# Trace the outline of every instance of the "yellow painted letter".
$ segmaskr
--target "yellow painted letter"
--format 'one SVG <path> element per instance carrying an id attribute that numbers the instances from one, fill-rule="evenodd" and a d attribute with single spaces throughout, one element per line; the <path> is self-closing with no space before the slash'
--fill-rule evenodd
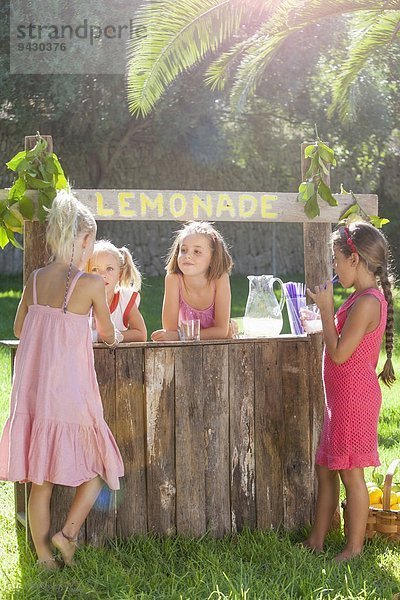
<path id="1" fill-rule="evenodd" d="M 119 192 L 118 196 L 119 208 L 119 214 L 124 217 L 130 217 L 137 216 L 134 210 L 130 208 L 130 203 L 126 200 L 134 198 L 134 194 L 131 192 Z"/>
<path id="2" fill-rule="evenodd" d="M 275 195 L 262 195 L 261 200 L 261 214 L 262 218 L 269 219 L 277 219 L 278 214 L 275 212 L 270 212 L 268 211 L 272 209 L 272 202 L 277 201 L 278 197 Z"/>
<path id="3" fill-rule="evenodd" d="M 97 215 L 100 216 L 113 216 L 114 214 L 114 209 L 104 207 L 104 202 L 102 194 L 100 192 L 96 192 L 97 208 Z"/>
<path id="4" fill-rule="evenodd" d="M 186 210 L 186 198 L 184 194 L 180 193 L 175 193 L 171 195 L 169 203 L 170 211 L 171 215 L 176 218 L 182 217 L 185 214 Z M 176 200 L 180 201 L 181 205 L 180 208 L 176 208 Z"/>
<path id="5" fill-rule="evenodd" d="M 239 194 L 239 216 L 242 218 L 248 218 L 252 216 L 255 212 L 257 207 L 257 199 L 255 196 L 248 194 Z M 246 202 L 248 206 L 246 207 Z"/>
<path id="6" fill-rule="evenodd" d="M 199 208 L 206 213 L 203 215 L 199 218 L 204 218 L 204 216 L 208 219 L 212 218 L 213 209 L 212 202 L 212 198 L 210 194 L 206 194 L 206 200 L 197 195 L 193 195 L 193 218 L 198 220 L 199 216 Z"/>
<path id="7" fill-rule="evenodd" d="M 154 200 L 144 193 L 140 193 L 141 209 L 141 213 L 142 217 L 147 216 L 147 207 L 151 210 L 157 209 L 157 213 L 159 217 L 162 217 L 164 213 L 163 198 L 161 193 L 156 196 Z"/>
<path id="8" fill-rule="evenodd" d="M 220 194 L 218 199 L 218 203 L 216 212 L 216 216 L 219 217 L 221 216 L 223 212 L 229 212 L 231 218 L 235 218 L 235 210 L 230 197 L 228 194 Z"/>

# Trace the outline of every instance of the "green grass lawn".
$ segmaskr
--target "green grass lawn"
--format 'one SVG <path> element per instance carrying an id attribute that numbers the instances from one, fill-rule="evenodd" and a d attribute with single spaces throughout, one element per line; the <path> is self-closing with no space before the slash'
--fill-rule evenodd
<path id="1" fill-rule="evenodd" d="M 54 573 L 38 573 L 21 531 L 17 535 L 14 523 L 13 486 L 8 483 L 0 483 L 0 598 L 27 600 L 42 599 L 137 599 L 256 600 L 316 599 L 345 600 L 356 598 L 390 600 L 395 592 L 400 592 L 400 546 L 382 540 L 369 543 L 362 557 L 349 564 L 337 566 L 331 560 L 343 543 L 342 533 L 330 533 L 326 554 L 315 556 L 299 548 L 295 543 L 303 538 L 304 532 L 245 532 L 219 541 L 206 537 L 196 541 L 182 538 L 159 539 L 152 537 L 136 537 L 124 542 L 117 540 L 100 550 L 89 547 L 78 550 L 78 567 Z M 380 456 L 384 470 L 394 458 L 400 457 L 400 412 L 399 403 L 400 381 L 391 390 L 383 388 L 383 402 L 379 430 Z M 4 277 L 0 283 L 0 339 L 11 338 L 13 319 L 20 295 L 20 279 Z M 141 308 L 150 332 L 160 327 L 160 314 L 163 290 L 163 278 L 149 278 L 144 282 Z M 8 398 L 10 386 L 10 363 L 8 353 L 0 349 L 0 427 L 4 423 L 8 410 Z M 232 277 L 232 316 L 242 316 L 247 296 L 247 278 Z M 400 379 L 400 344 L 397 338 L 394 358 L 395 368 Z M 396 299 L 396 330 L 400 331 L 400 300 Z M 341 303 L 346 293 L 338 289 L 335 296 L 336 303 Z"/>

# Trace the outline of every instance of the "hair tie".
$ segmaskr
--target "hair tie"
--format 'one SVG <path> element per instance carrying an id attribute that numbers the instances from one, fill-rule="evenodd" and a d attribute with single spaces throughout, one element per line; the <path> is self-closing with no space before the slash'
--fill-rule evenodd
<path id="1" fill-rule="evenodd" d="M 356 248 L 355 244 L 350 235 L 350 231 L 349 231 L 348 227 L 344 227 L 344 231 L 346 236 L 346 242 L 350 249 L 352 253 L 354 253 L 358 254 L 357 248 Z"/>

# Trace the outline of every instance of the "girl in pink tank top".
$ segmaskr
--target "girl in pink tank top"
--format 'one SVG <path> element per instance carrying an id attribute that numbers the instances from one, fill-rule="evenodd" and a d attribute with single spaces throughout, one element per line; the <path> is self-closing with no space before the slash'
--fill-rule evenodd
<path id="1" fill-rule="evenodd" d="M 183 322 L 195 319 L 200 320 L 200 339 L 223 339 L 232 336 L 229 323 L 231 297 L 229 276 L 233 263 L 222 235 L 208 222 L 189 222 L 177 233 L 167 259 L 165 285 L 162 317 L 163 329 L 153 332 L 151 337 L 153 341 L 180 340 L 180 327 Z"/>
<path id="2" fill-rule="evenodd" d="M 339 476 L 346 492 L 346 543 L 342 551 L 336 558 L 337 562 L 348 560 L 362 552 L 369 509 L 369 497 L 364 478 L 364 467 L 379 465 L 377 432 L 381 398 L 381 392 L 376 371 L 383 336 L 386 332 L 386 345 L 387 361 L 379 377 L 389 387 L 395 379 L 391 358 L 393 346 L 393 302 L 388 270 L 388 247 L 386 239 L 379 230 L 366 223 L 353 223 L 346 227 L 339 228 L 332 236 L 334 268 L 343 287 L 356 289 L 334 315 L 332 287 L 332 282 L 316 287 L 314 292 L 307 291 L 320 308 L 325 342 L 323 370 L 325 397 L 325 410 L 323 426 L 316 456 L 316 468 L 318 480 L 318 493 L 314 524 L 305 545 L 318 552 L 323 551 L 323 545 L 339 500 Z"/>
<path id="3" fill-rule="evenodd" d="M 96 229 L 96 224 L 91 212 L 68 192 L 58 192 L 49 212 L 46 233 L 47 243 L 53 254 L 53 262 L 30 275 L 26 284 L 14 323 L 14 333 L 20 340 L 16 356 L 9 417 L 5 425 L 0 443 L 0 480 L 31 482 L 28 510 L 30 528 L 39 563 L 43 568 L 56 569 L 60 564 L 53 555 L 51 542 L 60 553 L 64 563 L 68 565 L 72 563 L 79 531 L 105 481 L 112 490 L 119 489 L 119 479 L 124 473 L 121 456 L 112 434 L 103 418 L 103 410 L 94 365 L 94 359 L 88 319 L 90 308 L 95 308 L 98 328 L 104 342 L 112 348 L 117 344 L 118 336 L 111 319 L 106 300 L 104 281 L 98 276 L 81 271 L 93 251 Z M 54 484 L 76 487 L 76 493 L 63 526 L 50 540 L 50 502 Z"/>

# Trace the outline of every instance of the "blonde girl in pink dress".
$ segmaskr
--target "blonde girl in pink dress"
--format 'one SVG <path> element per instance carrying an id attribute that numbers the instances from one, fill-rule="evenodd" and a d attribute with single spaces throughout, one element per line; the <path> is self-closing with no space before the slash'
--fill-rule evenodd
<path id="1" fill-rule="evenodd" d="M 147 329 L 143 318 L 139 310 L 141 281 L 141 275 L 133 260 L 131 253 L 126 247 L 119 248 L 107 240 L 99 240 L 95 242 L 93 254 L 87 266 L 87 271 L 98 274 L 103 278 L 105 283 L 107 300 L 114 325 L 122 333 L 122 342 L 144 342 L 147 338 Z M 92 324 L 92 341 L 98 341 L 98 333 L 95 326 L 95 317 Z"/>
<path id="2" fill-rule="evenodd" d="M 387 361 L 379 377 L 389 387 L 395 379 L 391 360 L 394 326 L 392 293 L 388 270 L 388 246 L 385 238 L 381 232 L 367 223 L 353 223 L 346 227 L 340 227 L 332 236 L 334 268 L 343 287 L 356 289 L 334 315 L 332 284 L 328 282 L 309 293 L 320 309 L 325 343 L 323 374 L 325 393 L 325 411 L 323 427 L 316 456 L 316 468 L 318 480 L 318 492 L 315 519 L 311 532 L 305 545 L 318 552 L 323 551 L 323 545 L 339 500 L 339 477 L 343 483 L 346 493 L 346 544 L 335 560 L 339 562 L 353 558 L 362 552 L 369 509 L 369 497 L 364 478 L 364 467 L 379 465 L 377 431 L 382 396 L 376 371 L 383 336 L 386 332 L 386 345 Z"/>
<path id="3" fill-rule="evenodd" d="M 0 444 L 0 480 L 32 482 L 28 506 L 29 524 L 39 563 L 45 568 L 54 569 L 60 565 L 53 555 L 52 545 L 59 550 L 66 566 L 72 563 L 79 531 L 102 487 L 104 480 L 113 491 L 119 488 L 119 479 L 124 472 L 121 456 L 114 439 L 105 421 L 94 366 L 94 361 L 88 314 L 91 308 L 95 308 L 98 329 L 104 342 L 112 348 L 118 343 L 106 300 L 104 281 L 100 276 L 80 271 L 92 254 L 96 231 L 96 223 L 90 211 L 69 193 L 64 191 L 58 193 L 49 212 L 46 235 L 54 259 L 49 265 L 32 273 L 24 289 L 14 323 L 14 333 L 20 340 L 16 356 L 12 390 L 10 415 L 5 425 Z M 76 493 L 63 527 L 50 539 L 50 502 L 54 484 L 76 487 Z"/>
<path id="4" fill-rule="evenodd" d="M 189 319 L 200 319 L 200 338 L 206 340 L 232 337 L 230 325 L 230 314 L 231 296 L 229 276 L 233 263 L 224 240 L 219 232 L 209 222 L 189 222 L 177 233 L 167 259 L 162 319 L 163 329 L 153 332 L 151 337 L 153 341 L 179 340 L 179 324 Z"/>

